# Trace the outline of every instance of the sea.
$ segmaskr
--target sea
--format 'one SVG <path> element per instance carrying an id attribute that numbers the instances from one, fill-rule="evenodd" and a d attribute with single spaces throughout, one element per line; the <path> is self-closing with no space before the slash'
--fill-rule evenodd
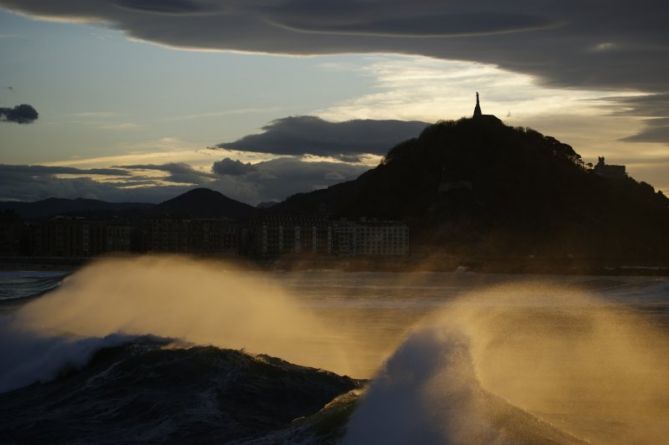
<path id="1" fill-rule="evenodd" d="M 0 444 L 75 443 L 396 444 L 663 444 L 669 435 L 669 277 L 481 274 L 462 269 L 451 272 L 356 272 L 332 270 L 268 271 L 246 269 L 233 263 L 171 256 L 102 259 L 75 271 L 0 271 Z"/>

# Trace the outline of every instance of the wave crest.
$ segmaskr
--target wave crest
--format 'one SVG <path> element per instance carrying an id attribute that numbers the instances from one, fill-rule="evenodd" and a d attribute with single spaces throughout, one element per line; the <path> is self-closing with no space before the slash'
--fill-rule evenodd
<path id="1" fill-rule="evenodd" d="M 669 434 L 669 426 L 665 421 L 669 414 L 669 343 L 665 333 L 648 321 L 617 306 L 608 305 L 573 289 L 532 285 L 505 285 L 455 302 L 415 330 L 389 360 L 374 380 L 350 422 L 344 444 L 509 444 L 658 444 Z"/>

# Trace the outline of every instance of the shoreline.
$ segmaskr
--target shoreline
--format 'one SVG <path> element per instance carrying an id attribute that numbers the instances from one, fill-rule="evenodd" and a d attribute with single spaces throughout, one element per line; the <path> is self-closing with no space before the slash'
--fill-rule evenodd
<path id="1" fill-rule="evenodd" d="M 669 265 L 661 264 L 626 264 L 610 262 L 595 262 L 581 261 L 567 262 L 544 260 L 536 260 L 528 261 L 516 258 L 502 258 L 465 260 L 459 261 L 453 258 L 444 259 L 388 258 L 305 258 L 285 257 L 272 260 L 252 260 L 243 257 L 197 256 L 187 255 L 192 258 L 205 260 L 233 262 L 253 270 L 268 271 L 312 271 L 333 270 L 343 272 L 431 272 L 435 273 L 452 272 L 469 272 L 487 274 L 501 274 L 606 276 L 669 276 Z M 0 257 L 0 271 L 52 271 L 73 272 L 94 261 L 106 258 L 133 258 L 134 254 L 115 256 L 83 257 Z"/>

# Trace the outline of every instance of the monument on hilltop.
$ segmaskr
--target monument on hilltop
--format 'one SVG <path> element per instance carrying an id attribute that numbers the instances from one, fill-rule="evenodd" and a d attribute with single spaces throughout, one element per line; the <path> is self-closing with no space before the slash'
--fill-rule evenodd
<path id="1" fill-rule="evenodd" d="M 482 115 L 481 107 L 480 106 L 479 94 L 480 93 L 476 92 L 476 104 L 473 116 L 473 118 L 480 118 Z"/>
<path id="2" fill-rule="evenodd" d="M 472 118 L 476 125 L 489 125 L 502 124 L 502 121 L 495 116 L 491 114 L 483 114 L 481 108 L 480 101 L 480 97 L 478 92 L 476 92 L 476 103 L 474 111 Z"/>

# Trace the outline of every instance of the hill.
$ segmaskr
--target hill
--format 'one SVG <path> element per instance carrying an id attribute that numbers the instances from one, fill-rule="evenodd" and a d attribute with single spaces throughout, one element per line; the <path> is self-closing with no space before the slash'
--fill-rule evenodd
<path id="1" fill-rule="evenodd" d="M 153 211 L 162 215 L 179 216 L 185 216 L 201 218 L 216 218 L 225 217 L 235 219 L 244 218 L 250 216 L 256 209 L 250 205 L 231 199 L 220 193 L 206 188 L 198 188 L 189 191 L 169 200 L 160 203 Z"/>
<path id="2" fill-rule="evenodd" d="M 77 216 L 91 218 L 131 217 L 168 216 L 202 218 L 229 218 L 236 219 L 248 217 L 256 209 L 246 204 L 229 198 L 218 192 L 203 188 L 198 188 L 184 193 L 159 204 L 141 203 L 116 203 L 84 198 L 71 199 L 51 198 L 33 202 L 0 202 L 0 211 L 12 212 L 24 219 L 31 220 L 47 219 L 56 216 Z"/>
<path id="3" fill-rule="evenodd" d="M 473 118 L 438 123 L 427 128 L 416 138 L 401 143 L 390 150 L 380 165 L 352 181 L 309 193 L 298 194 L 271 208 L 273 212 L 292 214 L 324 213 L 336 217 L 354 217 L 359 216 L 406 219 L 412 228 L 412 244 L 430 249 L 439 246 L 451 253 L 484 256 L 531 255 L 631 259 L 669 259 L 669 200 L 647 183 L 640 183 L 629 177 L 614 178 L 604 177 L 586 167 L 571 146 L 531 129 L 508 127 L 494 116 L 480 115 Z"/>

